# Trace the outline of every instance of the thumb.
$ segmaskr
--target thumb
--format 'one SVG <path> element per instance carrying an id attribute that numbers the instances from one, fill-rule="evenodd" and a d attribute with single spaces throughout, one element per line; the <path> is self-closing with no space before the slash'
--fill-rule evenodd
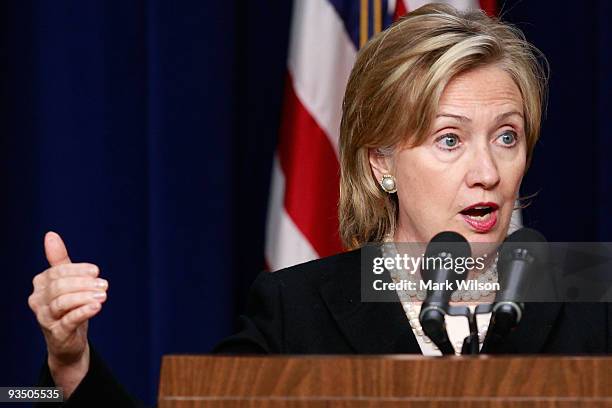
<path id="1" fill-rule="evenodd" d="M 66 247 L 63 241 L 59 235 L 60 234 L 50 231 L 45 234 L 44 242 L 45 254 L 48 262 L 50 266 L 54 266 L 62 264 L 66 264 L 71 263 Z"/>

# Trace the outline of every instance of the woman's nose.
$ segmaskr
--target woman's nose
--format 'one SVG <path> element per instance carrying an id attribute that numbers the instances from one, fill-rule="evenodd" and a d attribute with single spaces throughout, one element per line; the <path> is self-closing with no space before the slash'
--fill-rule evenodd
<path id="1" fill-rule="evenodd" d="M 496 186 L 500 180 L 499 172 L 493 156 L 488 146 L 477 147 L 479 148 L 470 159 L 469 169 L 466 176 L 466 182 L 469 187 L 477 187 L 479 186 L 485 189 L 490 189 Z"/>

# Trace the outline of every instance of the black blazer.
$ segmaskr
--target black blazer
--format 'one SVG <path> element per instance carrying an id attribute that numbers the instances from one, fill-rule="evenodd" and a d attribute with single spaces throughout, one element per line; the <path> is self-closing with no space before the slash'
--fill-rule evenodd
<path id="1" fill-rule="evenodd" d="M 214 348 L 215 353 L 346 354 L 367 354 L 422 353 L 399 300 L 395 303 L 362 303 L 360 280 L 361 257 L 358 250 L 302 264 L 273 273 L 261 273 L 251 287 L 246 316 L 242 316 L 243 330 L 224 340 Z M 490 353 L 515 353 L 528 354 L 547 353 L 570 354 L 591 354 L 611 352 L 612 316 L 608 316 L 607 303 L 526 303 L 524 316 L 517 329 L 502 342 L 493 347 L 485 343 L 482 347 Z"/>
<path id="2" fill-rule="evenodd" d="M 360 274 L 361 252 L 357 250 L 306 263 L 272 273 L 263 272 L 255 279 L 250 292 L 246 314 L 241 316 L 242 330 L 220 342 L 214 349 L 214 353 L 231 354 L 246 353 L 321 354 L 375 354 L 422 353 L 399 301 L 395 303 L 361 303 Z M 517 329 L 495 347 L 485 341 L 482 350 L 489 353 L 552 354 L 605 354 L 612 351 L 612 317 L 608 304 L 600 303 L 526 303 L 524 316 Z M 90 370 L 65 406 L 93 406 L 100 404 L 110 406 L 140 406 L 118 383 L 92 347 Z M 45 364 L 40 382 L 49 386 L 54 384 Z"/>

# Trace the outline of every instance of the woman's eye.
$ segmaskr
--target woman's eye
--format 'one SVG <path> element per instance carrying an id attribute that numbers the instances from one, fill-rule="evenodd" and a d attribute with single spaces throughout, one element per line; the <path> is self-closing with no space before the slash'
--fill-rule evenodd
<path id="1" fill-rule="evenodd" d="M 449 133 L 441 136 L 436 139 L 436 145 L 440 148 L 444 150 L 454 150 L 459 145 L 460 141 L 458 136 L 454 134 Z"/>
<path id="2" fill-rule="evenodd" d="M 500 135 L 497 139 L 504 147 L 510 147 L 514 146 L 517 142 L 518 137 L 515 131 L 506 131 Z"/>

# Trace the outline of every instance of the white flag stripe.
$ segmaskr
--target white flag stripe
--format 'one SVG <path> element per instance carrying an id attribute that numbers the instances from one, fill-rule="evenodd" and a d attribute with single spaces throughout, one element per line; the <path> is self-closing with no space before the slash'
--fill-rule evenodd
<path id="1" fill-rule="evenodd" d="M 317 254 L 309 242 L 297 227 L 287 212 L 284 207 L 285 181 L 277 154 L 273 163 L 271 193 L 268 207 L 266 243 L 265 253 L 267 261 L 271 271 L 275 271 L 287 267 L 300 263 L 319 258 Z"/>
<path id="2" fill-rule="evenodd" d="M 295 93 L 306 109 L 328 137 L 337 155 L 343 96 L 348 79 L 356 57 L 356 50 L 345 29 L 342 21 L 331 4 L 326 0 L 297 0 L 294 5 L 288 62 L 288 68 L 292 76 Z"/>

